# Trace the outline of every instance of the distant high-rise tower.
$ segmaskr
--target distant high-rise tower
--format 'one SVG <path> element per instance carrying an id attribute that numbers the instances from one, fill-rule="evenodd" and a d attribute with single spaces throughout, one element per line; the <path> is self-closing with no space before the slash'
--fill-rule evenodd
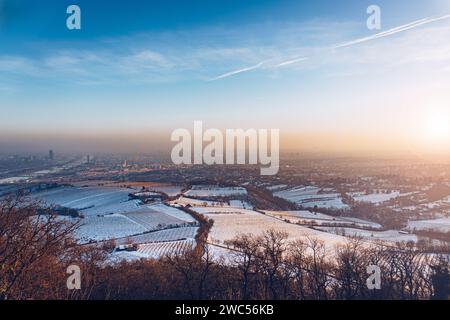
<path id="1" fill-rule="evenodd" d="M 49 160 L 53 160 L 54 158 L 54 154 L 53 150 L 49 150 Z"/>

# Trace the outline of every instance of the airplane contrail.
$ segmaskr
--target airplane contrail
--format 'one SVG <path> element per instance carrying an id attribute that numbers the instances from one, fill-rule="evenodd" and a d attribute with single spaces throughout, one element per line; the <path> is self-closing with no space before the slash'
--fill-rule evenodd
<path id="1" fill-rule="evenodd" d="M 337 49 L 351 46 L 369 41 L 389 36 L 402 32 L 427 24 L 443 20 L 450 18 L 450 14 L 448 15 L 440 16 L 440 17 L 420 19 L 407 24 L 396 27 L 383 32 L 378 33 L 374 35 L 354 40 L 334 46 L 333 49 Z"/>
<path id="2" fill-rule="evenodd" d="M 210 81 L 214 81 L 217 80 L 231 76 L 241 73 L 251 71 L 259 68 L 267 61 L 265 61 L 258 63 L 259 64 L 253 66 L 247 67 L 229 72 L 226 73 L 216 77 L 212 79 L 210 79 Z"/>
<path id="3" fill-rule="evenodd" d="M 297 63 L 303 61 L 307 60 L 310 58 L 308 57 L 299 57 L 294 59 L 285 61 L 278 64 L 274 67 L 281 67 Z"/>
<path id="4" fill-rule="evenodd" d="M 443 20 L 450 19 L 450 14 L 437 17 L 430 17 L 421 19 L 399 26 L 390 29 L 373 35 L 357 39 L 336 45 L 331 47 L 332 50 L 349 47 L 370 41 L 389 36 L 428 24 L 439 21 Z M 267 60 L 265 61 L 253 66 L 240 69 L 223 74 L 210 80 L 213 81 L 229 77 L 238 74 L 255 70 L 260 68 L 263 64 L 267 62 Z M 310 59 L 304 56 L 284 61 L 278 64 L 273 67 L 276 68 L 294 64 L 303 61 Z"/>

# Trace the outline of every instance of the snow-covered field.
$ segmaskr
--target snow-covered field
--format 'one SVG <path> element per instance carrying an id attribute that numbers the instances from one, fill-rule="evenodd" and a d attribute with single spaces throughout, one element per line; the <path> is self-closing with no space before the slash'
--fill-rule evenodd
<path id="1" fill-rule="evenodd" d="M 309 211 L 266 211 L 265 214 L 252 210 L 233 208 L 203 207 L 192 207 L 192 209 L 215 221 L 208 237 L 211 251 L 216 258 L 230 259 L 230 250 L 226 248 L 225 242 L 233 239 L 240 234 L 251 234 L 257 236 L 270 229 L 287 233 L 289 242 L 311 238 L 318 239 L 324 243 L 328 252 L 332 255 L 337 245 L 341 245 L 347 242 L 351 236 L 360 236 L 369 242 L 374 241 L 398 242 L 417 241 L 416 235 L 405 234 L 395 230 L 383 231 L 370 231 L 357 228 L 368 228 L 379 229 L 383 227 L 376 223 L 360 219 L 348 217 L 334 217 L 327 215 L 318 213 L 316 214 Z M 317 222 L 318 226 L 313 229 L 293 223 L 287 223 L 284 218 L 292 222 L 292 219 L 307 220 L 313 220 Z M 320 222 L 339 223 L 346 227 L 320 227 Z M 344 231 L 344 235 L 340 234 Z"/>
<path id="2" fill-rule="evenodd" d="M 322 190 L 321 188 L 313 186 L 300 186 L 276 192 L 274 192 L 274 196 L 282 198 L 289 201 L 300 205 L 306 208 L 313 208 L 316 206 L 320 208 L 341 209 L 345 209 L 349 208 L 348 205 L 344 204 L 341 197 L 338 193 L 334 193 L 327 190 Z"/>
<path id="3" fill-rule="evenodd" d="M 35 194 L 34 197 L 50 204 L 79 209 L 85 218 L 79 219 L 64 218 L 73 221 L 79 221 L 80 226 L 76 232 L 80 242 L 101 241 L 106 240 L 119 239 L 118 242 L 123 242 L 123 238 L 135 239 L 140 243 L 162 241 L 177 241 L 187 239 L 193 240 L 198 229 L 196 220 L 190 215 L 176 208 L 160 203 L 149 205 L 141 205 L 139 200 L 128 200 L 129 189 L 99 187 L 64 187 Z M 156 232 L 149 232 L 162 229 L 169 229 Z"/>
<path id="4" fill-rule="evenodd" d="M 227 206 L 223 206 L 225 207 L 193 207 L 192 209 L 197 212 L 203 214 L 208 214 L 212 215 L 221 214 L 230 214 L 234 215 L 243 214 L 250 212 L 254 212 L 251 210 L 239 208 L 235 208 Z"/>
<path id="5" fill-rule="evenodd" d="M 180 196 L 180 197 L 170 202 L 172 206 L 173 205 L 178 205 L 187 206 L 187 205 L 194 206 L 213 206 L 211 207 L 218 206 L 224 206 L 225 204 L 224 202 L 212 201 L 204 200 L 200 199 L 196 199 Z"/>
<path id="6" fill-rule="evenodd" d="M 243 196 L 247 195 L 246 189 L 241 187 L 228 187 L 206 186 L 194 186 L 183 194 L 189 197 L 205 198 L 216 197 L 226 197 L 239 196 Z"/>
<path id="7" fill-rule="evenodd" d="M 159 259 L 166 256 L 172 256 L 177 254 L 181 254 L 187 251 L 195 248 L 195 240 L 191 239 L 186 240 L 174 241 L 166 242 L 150 243 L 142 244 L 138 245 L 137 251 L 116 251 L 112 253 L 109 257 L 108 262 L 112 264 L 121 262 L 125 260 L 128 261 L 134 261 L 142 259 Z"/>
<path id="8" fill-rule="evenodd" d="M 145 207 L 140 210 L 124 214 L 126 217 L 139 225 L 143 227 L 148 231 L 160 229 L 184 224 L 186 221 L 176 218 L 170 215 L 165 214 L 164 212 L 149 208 Z"/>
<path id="9" fill-rule="evenodd" d="M 172 217 L 178 219 L 182 220 L 186 222 L 194 222 L 196 221 L 192 216 L 187 213 L 176 208 L 165 205 L 166 204 L 158 203 L 160 204 L 156 204 L 148 206 L 146 207 L 154 211 L 160 212 Z"/>
<path id="10" fill-rule="evenodd" d="M 146 232 L 148 229 L 120 214 L 114 214 L 101 217 L 93 216 L 87 216 L 83 219 L 80 220 L 81 226 L 76 230 L 76 234 L 80 242 L 99 241 L 112 239 L 129 236 L 141 233 Z"/>
<path id="11" fill-rule="evenodd" d="M 253 209 L 253 206 L 249 203 L 245 201 L 239 200 L 231 200 L 227 202 L 215 201 L 211 201 L 199 199 L 189 198 L 181 196 L 180 197 L 170 202 L 170 204 L 175 206 L 177 205 L 197 207 L 211 207 L 230 208 L 247 209 Z"/>
<path id="12" fill-rule="evenodd" d="M 118 245 L 130 243 L 141 244 L 145 243 L 175 241 L 189 239 L 195 239 L 198 229 L 198 227 L 180 227 L 178 228 L 174 228 L 151 232 L 119 239 L 116 240 L 116 244 Z"/>
<path id="13" fill-rule="evenodd" d="M 202 200 L 206 198 L 242 196 L 248 194 L 244 188 L 225 188 L 205 186 L 196 186 L 177 199 L 170 202 L 171 206 L 161 203 L 143 205 L 139 200 L 129 200 L 130 189 L 115 187 L 63 187 L 38 193 L 32 196 L 49 204 L 54 204 L 79 210 L 85 216 L 80 221 L 81 225 L 77 232 L 80 242 L 100 241 L 114 239 L 117 245 L 121 244 L 134 243 L 139 246 L 136 252 L 114 252 L 111 258 L 116 260 L 125 259 L 158 258 L 167 254 L 180 253 L 195 246 L 195 236 L 198 230 L 198 222 L 189 214 L 175 207 L 189 205 L 192 209 L 215 221 L 208 238 L 214 252 L 225 256 L 228 250 L 222 247 L 227 240 L 231 240 L 239 234 L 250 233 L 256 236 L 269 229 L 286 232 L 290 242 L 299 239 L 314 238 L 323 241 L 327 249 L 334 253 L 335 246 L 346 242 L 349 236 L 360 236 L 368 240 L 401 241 L 417 241 L 416 235 L 404 234 L 394 230 L 384 231 L 368 231 L 357 228 L 371 228 L 378 229 L 382 226 L 372 222 L 348 217 L 338 217 L 304 210 L 296 211 L 268 211 L 264 214 L 253 210 L 252 205 L 240 200 L 231 200 L 227 202 Z M 327 207 L 338 209 L 346 208 L 339 195 L 332 190 L 326 190 L 314 187 L 298 187 L 276 192 L 275 195 L 300 204 L 306 207 L 310 206 Z M 305 222 L 315 222 L 317 230 L 295 224 Z M 325 227 L 324 223 L 336 223 L 338 227 Z M 416 223 L 425 223 L 411 221 L 412 225 Z M 436 220 L 438 225 L 443 221 Z M 345 230 L 345 236 L 340 234 Z M 450 224 L 447 218 L 447 226 Z"/>
<path id="14" fill-rule="evenodd" d="M 110 256 L 109 261 L 113 263 L 123 260 L 133 261 L 135 260 L 152 258 L 157 259 L 167 256 L 172 256 L 176 254 L 181 254 L 189 250 L 193 250 L 196 245 L 195 237 L 199 228 L 196 227 L 183 227 L 179 228 L 176 228 L 158 231 L 116 240 L 116 246 L 119 245 L 132 243 L 137 245 L 137 251 L 114 251 Z"/>
<path id="15" fill-rule="evenodd" d="M 367 227 L 365 226 L 372 228 L 379 229 L 383 228 L 381 227 L 383 226 L 377 223 L 366 220 L 361 219 L 357 218 L 349 217 L 340 217 L 341 220 L 345 221 L 349 221 L 353 223 L 358 226 L 363 227 Z"/>
<path id="16" fill-rule="evenodd" d="M 411 230 L 434 230 L 442 232 L 450 232 L 450 217 L 446 217 L 448 218 L 443 218 L 427 220 L 423 220 L 409 221 L 408 224 L 408 229 Z"/>
<path id="17" fill-rule="evenodd" d="M 281 185 L 277 185 L 267 186 L 266 189 L 270 191 L 277 191 L 288 187 L 288 186 L 284 184 L 279 184 Z"/>
<path id="18" fill-rule="evenodd" d="M 128 195 L 131 191 L 127 189 L 115 188 L 86 187 L 88 188 L 78 187 L 61 187 L 34 194 L 33 197 L 42 200 L 48 204 L 58 205 L 79 210 L 84 216 L 97 215 L 105 215 L 113 213 L 124 213 L 133 211 L 139 208 L 139 200 L 129 200 Z"/>
<path id="19" fill-rule="evenodd" d="M 228 265 L 233 265 L 234 262 L 233 251 L 227 248 L 213 244 L 208 244 L 208 250 L 211 258 L 215 261 L 227 264 Z"/>
<path id="20" fill-rule="evenodd" d="M 19 182 L 23 182 L 28 180 L 31 178 L 27 176 L 21 176 L 19 177 L 12 177 L 8 178 L 0 179 L 0 184 L 11 184 Z"/>
<path id="21" fill-rule="evenodd" d="M 253 208 L 253 206 L 249 203 L 245 201 L 237 200 L 230 200 L 229 202 L 229 206 L 235 208 L 248 209 L 252 210 Z"/>
<path id="22" fill-rule="evenodd" d="M 249 233 L 258 236 L 266 230 L 272 229 L 288 233 L 288 240 L 293 241 L 297 239 L 305 239 L 305 237 L 310 237 L 322 240 L 329 249 L 333 249 L 336 244 L 344 243 L 347 238 L 332 234 L 314 230 L 301 226 L 284 222 L 267 215 L 251 210 L 231 208 L 227 208 L 225 213 L 221 212 L 222 208 L 210 208 L 200 207 L 192 209 L 197 211 L 214 220 L 214 224 L 209 235 L 209 242 L 212 244 L 219 244 L 223 245 L 225 241 L 234 239 L 239 234 Z"/>
<path id="23" fill-rule="evenodd" d="M 195 239 L 198 229 L 197 221 L 190 215 L 179 209 L 160 203 L 149 205 L 141 205 L 139 200 L 129 200 L 128 195 L 131 191 L 127 189 L 102 187 L 65 187 L 42 192 L 33 196 L 47 203 L 77 209 L 86 217 L 82 219 L 77 219 L 81 225 L 75 233 L 81 243 L 93 241 L 116 240 L 116 245 L 132 243 L 138 244 L 138 250 L 133 252 L 123 251 L 117 251 L 111 254 L 109 261 L 113 263 L 123 260 L 134 260 L 144 258 L 159 258 L 166 255 L 181 253 L 195 246 Z M 75 221 L 75 219 L 65 217 L 65 219 Z"/>
<path id="24" fill-rule="evenodd" d="M 309 219 L 320 220 L 335 221 L 339 218 L 324 214 L 320 213 L 315 213 L 305 210 L 301 210 L 297 211 L 264 211 L 268 214 L 279 217 L 293 217 L 301 219 Z"/>
<path id="25" fill-rule="evenodd" d="M 364 194 L 356 193 L 350 194 L 355 201 L 362 202 L 366 202 L 376 204 L 382 203 L 398 197 L 401 195 L 399 191 L 393 191 L 395 192 L 388 193 L 384 193 Z"/>
<path id="26" fill-rule="evenodd" d="M 303 210 L 299 211 L 265 211 L 266 214 L 282 219 L 286 219 L 293 223 L 302 223 L 306 224 L 310 223 L 314 223 L 318 225 L 327 224 L 331 224 L 335 225 L 352 227 L 369 228 L 374 228 L 379 229 L 383 227 L 376 223 L 365 220 L 349 217 L 335 217 L 328 215 L 320 213 L 314 213 L 309 211 Z"/>
<path id="27" fill-rule="evenodd" d="M 410 234 L 405 234 L 400 232 L 396 230 L 378 231 L 370 231 L 353 228 L 331 227 L 316 227 L 316 229 L 336 234 L 348 236 L 354 236 L 369 240 L 380 240 L 390 242 L 407 242 L 411 241 L 416 243 L 418 239 L 416 235 Z"/>
<path id="28" fill-rule="evenodd" d="M 153 191 L 165 193 L 166 194 L 170 197 L 174 197 L 181 194 L 181 192 L 183 188 L 182 186 L 156 186 L 148 188 Z"/>
<path id="29" fill-rule="evenodd" d="M 450 196 L 446 197 L 443 198 L 443 199 L 428 203 L 422 204 L 422 206 L 429 209 L 442 208 L 448 208 L 450 204 Z"/>
<path id="30" fill-rule="evenodd" d="M 153 243 L 148 243 L 139 245 L 137 252 L 142 255 L 146 256 L 148 258 L 152 258 L 157 259 L 169 255 L 180 254 L 189 250 L 194 249 L 196 244 L 194 239 L 189 239 L 187 240 L 176 241 Z"/>

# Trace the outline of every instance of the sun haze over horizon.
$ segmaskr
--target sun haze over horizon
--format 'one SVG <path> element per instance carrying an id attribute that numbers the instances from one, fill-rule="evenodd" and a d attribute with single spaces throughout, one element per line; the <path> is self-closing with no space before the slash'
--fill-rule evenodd
<path id="1" fill-rule="evenodd" d="M 178 128 L 192 129 L 194 120 L 201 120 L 208 128 L 280 128 L 281 150 L 347 153 L 450 155 L 450 3 L 441 0 L 423 1 L 375 1 L 381 9 L 381 30 L 369 30 L 366 25 L 368 7 L 373 1 L 345 1 L 339 4 L 324 0 L 311 2 L 270 0 L 237 2 L 219 1 L 178 1 L 169 3 L 162 1 L 128 1 L 126 7 L 119 2 L 107 3 L 83 0 L 75 1 L 81 8 L 82 30 L 68 30 L 65 26 L 67 1 L 40 2 L 0 0 L 0 133 L 1 153 L 34 151 L 51 147 L 66 151 L 161 151 L 170 146 L 170 132 Z"/>

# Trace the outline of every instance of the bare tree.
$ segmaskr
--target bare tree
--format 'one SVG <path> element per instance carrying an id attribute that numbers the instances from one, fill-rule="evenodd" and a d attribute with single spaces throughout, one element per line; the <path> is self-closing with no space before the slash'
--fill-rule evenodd
<path id="1" fill-rule="evenodd" d="M 245 300 L 250 298 L 249 288 L 252 276 L 257 275 L 257 262 L 259 249 L 259 245 L 257 239 L 250 234 L 240 234 L 234 239 L 225 243 L 229 246 L 233 248 L 232 254 L 233 258 L 234 265 L 238 270 L 240 275 L 241 289 L 241 297 Z"/>
<path id="2" fill-rule="evenodd" d="M 287 233 L 269 229 L 263 233 L 259 240 L 261 248 L 259 262 L 260 260 L 260 265 L 265 277 L 265 299 L 276 299 L 280 298 L 278 292 L 277 283 L 281 277 L 280 273 L 284 263 L 283 258 L 286 253 L 287 247 L 287 242 L 286 242 L 288 235 Z"/>
<path id="3" fill-rule="evenodd" d="M 43 207 L 41 203 L 18 194 L 0 200 L 0 299 L 54 299 L 75 298 L 67 292 L 66 281 L 66 270 L 69 265 L 76 263 L 86 268 L 90 265 L 95 265 L 102 257 L 98 255 L 100 251 L 95 248 L 82 248 L 76 242 L 73 235 L 74 230 L 78 227 L 78 223 L 69 223 L 55 215 L 51 208 Z M 79 291 L 77 294 L 79 298 L 88 298 L 91 287 L 87 280 L 90 276 L 86 276 L 85 291 Z M 91 272 L 87 272 L 85 275 L 94 274 Z"/>
<path id="4" fill-rule="evenodd" d="M 366 268 L 368 264 L 367 253 L 364 243 L 359 239 L 355 238 L 350 240 L 336 249 L 336 255 L 335 276 L 337 280 L 337 284 L 338 290 L 336 290 L 338 298 L 349 300 L 364 297 L 364 293 L 365 289 L 367 276 L 366 272 Z"/>
<path id="5" fill-rule="evenodd" d="M 308 298 L 309 294 L 307 292 L 307 265 L 307 254 L 306 252 L 307 246 L 305 242 L 301 240 L 298 240 L 291 243 L 289 247 L 289 254 L 286 261 L 289 271 L 288 271 L 294 278 L 294 286 L 293 290 L 295 299 L 299 299 L 303 300 Z"/>
<path id="6" fill-rule="evenodd" d="M 41 215 L 39 204 L 20 195 L 15 195 L 0 201 L 0 298 L 7 299 L 15 298 L 22 299 L 26 298 L 31 288 L 33 295 L 39 288 L 33 287 L 33 281 L 37 277 L 44 281 L 44 274 L 36 274 L 43 265 L 55 266 L 57 253 L 63 251 L 64 247 L 73 245 L 73 239 L 70 237 L 74 227 L 57 220 L 55 215 Z"/>
<path id="7" fill-rule="evenodd" d="M 317 239 L 313 238 L 307 238 L 307 249 L 309 252 L 307 259 L 308 279 L 308 283 L 313 299 L 322 299 L 320 300 L 328 299 L 328 289 L 330 280 L 329 273 L 331 269 L 330 263 L 327 260 L 327 254 L 325 246 L 323 242 Z"/>

